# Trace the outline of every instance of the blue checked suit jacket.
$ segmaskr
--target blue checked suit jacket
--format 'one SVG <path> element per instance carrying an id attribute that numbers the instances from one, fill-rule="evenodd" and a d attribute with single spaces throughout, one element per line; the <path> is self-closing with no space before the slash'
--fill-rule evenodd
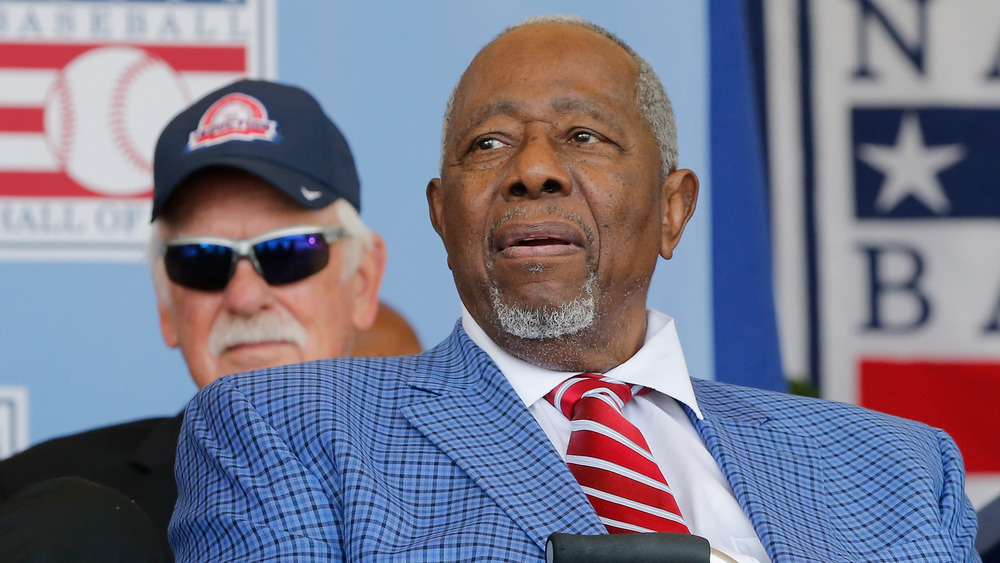
<path id="1" fill-rule="evenodd" d="M 543 561 L 545 540 L 551 532 L 604 533 L 601 523 L 557 452 L 490 358 L 458 326 L 448 340 L 420 355 L 399 358 L 327 360 L 226 377 L 202 390 L 189 405 L 179 445 L 177 475 L 180 496 L 169 534 L 179 561 Z M 730 483 L 773 562 L 979 561 L 973 547 L 977 518 L 963 491 L 963 466 L 955 444 L 941 430 L 845 405 L 694 379 L 695 392 L 705 418 L 691 420 Z"/>

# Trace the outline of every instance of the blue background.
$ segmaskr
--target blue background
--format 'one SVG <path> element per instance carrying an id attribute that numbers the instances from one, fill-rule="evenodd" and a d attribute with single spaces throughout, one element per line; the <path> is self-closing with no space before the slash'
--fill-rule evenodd
<path id="1" fill-rule="evenodd" d="M 698 209 L 673 260 L 659 264 L 648 303 L 676 318 L 692 375 L 713 378 L 708 127 L 708 7 L 705 1 L 679 0 L 635 1 L 623 4 L 600 1 L 510 1 L 494 4 L 451 1 L 404 4 L 296 0 L 278 5 L 278 80 L 303 86 L 314 94 L 342 130 L 354 151 L 362 183 L 362 217 L 387 240 L 389 263 L 382 296 L 412 322 L 426 348 L 446 336 L 459 315 L 459 303 L 441 244 L 428 222 L 424 192 L 427 181 L 437 175 L 441 116 L 450 90 L 478 49 L 509 24 L 533 14 L 562 13 L 582 15 L 620 35 L 651 63 L 662 79 L 677 111 L 681 166 L 697 171 L 703 183 Z M 0 262 L 0 385 L 27 385 L 30 393 L 30 438 L 33 443 L 58 435 L 124 420 L 177 413 L 195 391 L 179 353 L 162 344 L 148 270 L 145 264 Z"/>

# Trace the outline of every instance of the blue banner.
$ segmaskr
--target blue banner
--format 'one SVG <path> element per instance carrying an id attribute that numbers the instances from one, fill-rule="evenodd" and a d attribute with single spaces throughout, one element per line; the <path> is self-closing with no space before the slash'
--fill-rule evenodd
<path id="1" fill-rule="evenodd" d="M 709 3 L 711 100 L 710 104 L 712 213 L 713 315 L 716 380 L 773 390 L 786 390 L 780 359 L 772 284 L 770 231 L 761 136 L 761 118 L 758 114 L 748 30 L 747 10 L 744 3 L 714 0 Z"/>

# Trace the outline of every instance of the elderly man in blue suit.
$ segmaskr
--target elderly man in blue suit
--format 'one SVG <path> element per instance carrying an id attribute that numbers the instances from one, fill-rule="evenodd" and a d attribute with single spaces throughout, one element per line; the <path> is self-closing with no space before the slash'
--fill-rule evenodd
<path id="1" fill-rule="evenodd" d="M 431 220 L 444 243 L 463 307 L 461 320 L 446 340 L 425 354 L 397 358 L 320 361 L 223 378 L 200 392 L 187 409 L 177 469 L 180 498 L 170 528 L 178 561 L 311 560 L 542 561 L 547 537 L 554 532 L 690 531 L 736 561 L 974 561 L 975 514 L 963 491 L 964 469 L 953 440 L 939 430 L 846 405 L 772 393 L 690 378 L 671 318 L 644 306 L 657 256 L 669 259 L 695 207 L 699 182 L 691 171 L 678 168 L 672 111 L 659 80 L 642 58 L 609 32 L 576 18 L 551 17 L 525 21 L 506 31 L 477 54 L 454 91 L 445 119 L 441 176 L 426 187 Z"/>

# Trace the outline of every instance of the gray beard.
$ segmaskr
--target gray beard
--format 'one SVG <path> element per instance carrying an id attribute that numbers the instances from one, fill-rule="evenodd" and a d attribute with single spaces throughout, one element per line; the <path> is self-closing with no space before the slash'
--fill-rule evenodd
<path id="1" fill-rule="evenodd" d="M 596 307 L 593 291 L 596 280 L 593 274 L 584 284 L 582 294 L 571 301 L 556 305 L 530 309 L 516 305 L 508 305 L 502 302 L 499 289 L 494 286 L 490 290 L 493 308 L 502 330 L 513 336 L 531 340 L 550 339 L 571 335 L 590 327 L 594 324 Z"/>

